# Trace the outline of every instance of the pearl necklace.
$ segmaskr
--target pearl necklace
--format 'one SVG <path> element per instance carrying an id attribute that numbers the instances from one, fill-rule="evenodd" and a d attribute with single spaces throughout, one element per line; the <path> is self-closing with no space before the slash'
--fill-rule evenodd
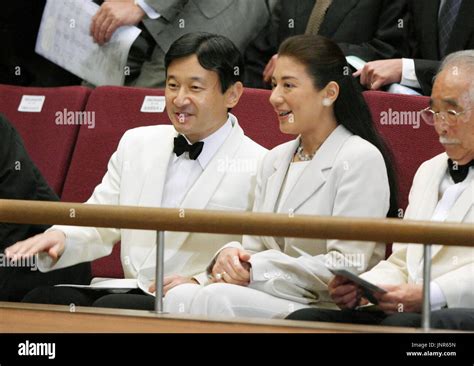
<path id="1" fill-rule="evenodd" d="M 296 153 L 300 161 L 311 161 L 313 158 L 315 154 L 316 153 L 310 154 L 303 154 L 303 147 L 300 145 L 297 149 Z"/>

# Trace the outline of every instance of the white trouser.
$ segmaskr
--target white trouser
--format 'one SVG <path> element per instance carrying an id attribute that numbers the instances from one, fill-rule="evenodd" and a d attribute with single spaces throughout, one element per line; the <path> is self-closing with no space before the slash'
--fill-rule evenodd
<path id="1" fill-rule="evenodd" d="M 188 313 L 198 315 L 204 315 L 214 317 L 248 317 L 271 318 L 283 318 L 291 312 L 304 308 L 310 307 L 309 305 L 291 301 L 273 296 L 261 291 L 242 286 L 220 283 L 208 285 L 204 287 L 198 285 L 188 284 L 180 285 L 170 290 L 164 299 L 164 311 L 172 313 Z"/>

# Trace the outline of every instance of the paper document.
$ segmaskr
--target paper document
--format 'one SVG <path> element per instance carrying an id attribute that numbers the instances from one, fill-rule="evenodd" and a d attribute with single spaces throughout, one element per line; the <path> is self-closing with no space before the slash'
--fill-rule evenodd
<path id="1" fill-rule="evenodd" d="M 417 96 L 421 96 L 422 94 L 411 88 L 405 86 L 398 83 L 393 83 L 395 84 L 391 84 L 387 91 L 387 92 L 396 94 L 413 95 Z"/>
<path id="2" fill-rule="evenodd" d="M 131 46 L 141 32 L 136 26 L 123 26 L 116 30 L 109 42 L 101 46 L 93 42 L 93 38 L 90 34 L 90 27 L 92 18 L 99 8 L 98 5 L 89 0 L 48 0 L 44 10 L 37 40 L 35 51 L 39 54 L 81 78 L 97 86 L 104 85 L 123 85 L 126 71 L 126 63 Z"/>
<path id="3" fill-rule="evenodd" d="M 344 277 L 361 286 L 365 298 L 366 298 L 373 304 L 377 304 L 378 300 L 374 297 L 373 292 L 386 293 L 386 290 L 371 283 L 363 279 L 357 275 L 345 269 L 339 268 L 332 268 L 328 266 L 328 270 L 335 275 L 338 275 Z M 294 246 L 291 247 L 301 255 L 301 256 L 306 257 L 312 257 L 311 255 L 300 249 Z"/>
<path id="4" fill-rule="evenodd" d="M 354 67 L 354 69 L 358 70 L 362 69 L 367 62 L 364 60 L 356 56 L 350 55 L 351 56 L 347 56 L 346 59 L 347 63 L 353 67 Z"/>
<path id="5" fill-rule="evenodd" d="M 95 290 L 107 290 L 111 292 L 118 293 L 124 293 L 134 289 L 138 289 L 138 283 L 137 279 L 123 279 L 101 278 L 93 278 L 90 285 L 61 284 L 55 286 L 58 287 L 68 287 L 88 289 Z"/>

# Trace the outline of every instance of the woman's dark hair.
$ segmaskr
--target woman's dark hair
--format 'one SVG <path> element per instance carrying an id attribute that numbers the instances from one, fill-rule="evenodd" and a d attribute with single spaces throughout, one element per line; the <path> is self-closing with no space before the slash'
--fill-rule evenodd
<path id="1" fill-rule="evenodd" d="M 195 32 L 186 34 L 177 39 L 171 46 L 165 56 L 165 68 L 167 72 L 169 66 L 174 60 L 190 56 L 196 54 L 199 63 L 203 68 L 217 73 L 220 81 L 222 93 L 225 93 L 230 86 L 239 81 L 242 81 L 244 77 L 244 65 L 241 53 L 231 40 L 223 36 L 204 32 Z"/>
<path id="2" fill-rule="evenodd" d="M 339 95 L 334 105 L 335 116 L 338 123 L 354 134 L 359 136 L 376 146 L 383 156 L 385 162 L 390 188 L 390 207 L 388 217 L 397 217 L 398 209 L 398 194 L 397 183 L 392 153 L 374 127 L 369 109 L 362 95 L 361 89 L 354 77 L 343 53 L 336 43 L 322 36 L 308 35 L 299 35 L 286 39 L 281 45 L 278 52 L 278 56 L 287 56 L 293 58 L 305 66 L 308 73 L 314 81 L 314 85 L 317 90 L 321 90 L 331 81 L 337 82 L 340 88 Z"/>

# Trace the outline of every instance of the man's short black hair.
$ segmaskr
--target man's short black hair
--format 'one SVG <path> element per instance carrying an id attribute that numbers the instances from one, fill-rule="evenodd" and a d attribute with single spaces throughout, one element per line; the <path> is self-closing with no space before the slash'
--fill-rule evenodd
<path id="1" fill-rule="evenodd" d="M 200 64 L 203 68 L 217 73 L 220 81 L 222 93 L 225 93 L 230 86 L 239 81 L 243 82 L 244 74 L 244 67 L 242 55 L 238 49 L 232 41 L 224 36 L 203 32 L 195 32 L 186 34 L 177 39 L 171 46 L 165 56 L 165 67 L 167 72 L 169 66 L 174 60 L 190 56 L 195 54 Z"/>

